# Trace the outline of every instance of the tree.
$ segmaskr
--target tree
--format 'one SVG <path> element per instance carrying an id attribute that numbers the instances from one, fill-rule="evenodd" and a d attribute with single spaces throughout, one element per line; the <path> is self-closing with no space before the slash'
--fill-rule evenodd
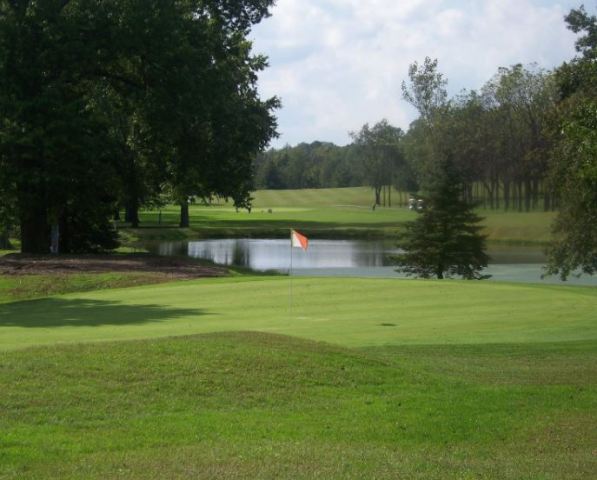
<path id="1" fill-rule="evenodd" d="M 447 81 L 438 70 L 438 60 L 425 57 L 423 65 L 419 65 L 417 61 L 410 65 L 409 72 L 410 85 L 405 82 L 402 83 L 402 92 L 403 98 L 418 110 L 424 122 L 431 126 L 436 116 L 447 104 L 447 93 L 446 89 Z"/>
<path id="2" fill-rule="evenodd" d="M 597 62 L 597 17 L 591 16 L 582 8 L 571 11 L 566 18 L 570 29 L 577 33 L 584 33 L 577 42 L 577 50 L 583 55 L 560 67 L 557 72 L 557 77 L 561 98 L 556 109 L 552 132 L 554 144 L 551 159 L 551 179 L 560 201 L 560 210 L 553 226 L 554 239 L 548 251 L 549 256 L 547 274 L 558 274 L 564 280 L 576 271 L 591 275 L 597 273 Z"/>
<path id="3" fill-rule="evenodd" d="M 397 246 L 404 252 L 395 257 L 399 271 L 411 276 L 442 279 L 457 276 L 467 279 L 482 279 L 481 271 L 487 266 L 488 257 L 485 251 L 485 238 L 480 232 L 482 228 L 479 223 L 482 219 L 473 211 L 474 205 L 469 202 L 464 194 L 462 177 L 449 157 L 439 163 L 433 180 L 428 187 L 428 194 L 424 198 L 424 207 L 416 220 L 407 223 Z"/>
<path id="4" fill-rule="evenodd" d="M 51 228 L 59 224 L 61 248 L 63 252 L 114 248 L 116 236 L 109 220 L 118 204 L 126 206 L 128 217 L 135 225 L 140 205 L 154 200 L 167 179 L 186 204 L 189 195 L 221 193 L 234 199 L 236 204 L 248 204 L 253 172 L 251 160 L 276 131 L 272 111 L 277 105 L 277 98 L 261 102 L 256 89 L 257 72 L 266 66 L 265 58 L 251 55 L 247 36 L 251 26 L 267 15 L 274 0 L 118 0 L 111 3 L 97 0 L 0 0 L 0 172 L 11 177 L 0 183 L 0 188 L 11 185 L 24 253 L 47 253 Z"/>
<path id="5" fill-rule="evenodd" d="M 450 105 L 446 89 L 447 81 L 438 70 L 438 61 L 426 57 L 422 66 L 415 62 L 409 67 L 409 83 L 402 82 L 402 97 L 419 111 L 420 116 L 411 126 L 407 143 L 408 161 L 412 169 L 416 173 L 419 184 L 429 180 L 438 164 L 445 156 L 448 145 L 441 136 L 441 123 L 445 118 Z"/>
<path id="6" fill-rule="evenodd" d="M 527 67 L 518 64 L 508 68 L 500 68 L 497 74 L 484 88 L 484 95 L 499 118 L 495 131 L 500 138 L 496 145 L 500 155 L 498 160 L 504 191 L 504 207 L 509 210 L 512 199 L 519 211 L 529 211 L 533 205 L 538 203 L 539 183 L 545 178 L 547 151 L 549 146 L 545 133 L 546 120 L 555 102 L 555 87 L 552 76 L 535 65 Z"/>
<path id="7" fill-rule="evenodd" d="M 401 129 L 390 125 L 388 121 L 384 119 L 371 127 L 366 123 L 359 132 L 350 132 L 355 145 L 359 147 L 362 156 L 367 183 L 375 190 L 375 205 L 381 205 L 381 193 L 384 186 L 392 186 L 396 169 L 403 160 L 403 156 L 400 147 L 400 143 L 404 134 Z"/>

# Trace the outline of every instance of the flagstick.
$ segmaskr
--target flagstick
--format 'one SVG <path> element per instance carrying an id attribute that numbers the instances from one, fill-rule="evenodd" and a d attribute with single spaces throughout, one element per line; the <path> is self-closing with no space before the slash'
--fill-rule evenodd
<path id="1" fill-rule="evenodd" d="M 292 231 L 291 229 L 290 236 L 290 261 L 289 282 L 289 316 L 291 320 L 292 318 L 292 297 L 293 293 L 292 288 L 292 280 L 293 258 L 293 254 L 292 235 Z"/>

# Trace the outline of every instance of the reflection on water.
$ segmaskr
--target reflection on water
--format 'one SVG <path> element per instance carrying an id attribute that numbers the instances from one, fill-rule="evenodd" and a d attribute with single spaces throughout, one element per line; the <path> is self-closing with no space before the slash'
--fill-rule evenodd
<path id="1" fill-rule="evenodd" d="M 292 254 L 293 275 L 353 276 L 374 277 L 396 277 L 401 276 L 392 269 L 391 255 L 398 253 L 394 241 L 346 240 L 311 240 L 307 252 L 295 248 L 291 250 L 289 240 L 239 239 L 219 239 L 184 242 L 165 242 L 155 245 L 151 250 L 162 255 L 187 255 L 194 258 L 206 259 L 219 264 L 247 267 L 257 271 L 274 270 L 288 273 Z M 524 282 L 561 283 L 556 277 L 541 279 L 545 257 L 541 247 L 501 246 L 491 246 L 489 252 L 491 259 L 490 266 L 484 273 L 492 275 L 492 280 Z M 567 284 L 597 285 L 597 277 L 584 276 L 579 279 L 570 279 Z"/>
<path id="2" fill-rule="evenodd" d="M 217 239 L 186 242 L 166 242 L 158 244 L 155 251 L 162 255 L 186 255 L 196 258 L 207 259 L 219 264 L 248 267 L 257 270 L 281 270 L 285 271 L 289 269 L 291 252 L 289 240 L 245 239 Z M 292 249 L 293 269 L 333 268 L 388 267 L 392 265 L 391 256 L 398 252 L 394 241 L 364 240 L 312 240 L 309 244 L 308 253 L 296 248 Z M 544 263 L 545 257 L 541 249 L 536 247 L 523 247 L 500 246 L 490 248 L 491 264 L 525 264 Z"/>
<path id="3" fill-rule="evenodd" d="M 291 250 L 289 240 L 239 239 L 222 239 L 185 242 L 166 242 L 158 245 L 157 252 L 162 255 L 188 255 L 194 258 L 207 259 L 219 264 L 248 267 L 255 270 L 273 270 L 288 271 L 292 255 L 293 269 L 312 268 L 382 267 L 391 265 L 390 255 L 398 251 L 390 244 L 378 241 L 328 240 L 310 240 L 308 252 L 295 248 Z"/>

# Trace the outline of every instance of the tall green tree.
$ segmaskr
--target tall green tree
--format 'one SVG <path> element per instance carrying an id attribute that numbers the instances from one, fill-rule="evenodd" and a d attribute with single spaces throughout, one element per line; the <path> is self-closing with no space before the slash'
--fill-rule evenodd
<path id="1" fill-rule="evenodd" d="M 409 82 L 402 82 L 402 97 L 419 111 L 419 117 L 413 124 L 409 133 L 409 139 L 406 143 L 409 155 L 408 162 L 416 173 L 420 183 L 427 181 L 429 176 L 433 174 L 436 165 L 445 157 L 447 148 L 449 144 L 443 141 L 441 134 L 441 123 L 445 118 L 450 105 L 446 91 L 447 81 L 438 69 L 438 60 L 425 57 L 423 64 L 415 62 L 409 66 Z"/>
<path id="2" fill-rule="evenodd" d="M 50 225 L 60 225 L 62 251 L 96 250 L 115 246 L 115 234 L 109 220 L 117 204 L 126 204 L 134 220 L 139 205 L 152 200 L 166 181 L 176 182 L 173 190 L 185 193 L 191 180 L 193 193 L 222 191 L 240 203 L 247 203 L 252 173 L 249 160 L 273 134 L 275 122 L 272 113 L 277 101 L 260 101 L 255 86 L 257 72 L 266 65 L 263 58 L 249 56 L 246 38 L 251 26 L 267 14 L 273 0 L 118 0 L 107 2 L 96 0 L 0 0 L 0 168 L 11 175 L 23 251 L 33 253 L 48 252 Z"/>
<path id="3" fill-rule="evenodd" d="M 551 179 L 560 201 L 560 210 L 553 226 L 554 241 L 549 249 L 549 261 L 546 273 L 557 274 L 564 280 L 576 272 L 593 275 L 597 272 L 597 62 L 597 16 L 588 14 L 583 7 L 571 11 L 566 20 L 570 29 L 581 35 L 577 42 L 577 49 L 580 56 L 560 67 L 556 73 L 561 97 L 555 113 L 552 130 L 554 146 L 551 158 Z"/>
<path id="4" fill-rule="evenodd" d="M 382 205 L 381 193 L 384 186 L 393 187 L 395 175 L 399 165 L 404 162 L 400 144 L 404 133 L 400 128 L 390 125 L 388 121 L 384 119 L 371 127 L 366 123 L 360 131 L 351 133 L 354 145 L 358 147 L 363 159 L 363 165 L 367 183 L 374 189 L 375 197 L 375 205 Z"/>
<path id="5" fill-rule="evenodd" d="M 488 257 L 485 251 L 485 237 L 481 234 L 482 226 L 478 224 L 482 220 L 474 211 L 474 205 L 467 199 L 462 176 L 451 158 L 447 157 L 436 165 L 436 171 L 426 189 L 427 193 L 424 199 L 424 207 L 415 220 L 406 224 L 397 246 L 404 252 L 395 257 L 399 271 L 411 276 L 442 279 L 457 276 L 467 279 L 483 279 L 481 272 L 488 264 Z"/>

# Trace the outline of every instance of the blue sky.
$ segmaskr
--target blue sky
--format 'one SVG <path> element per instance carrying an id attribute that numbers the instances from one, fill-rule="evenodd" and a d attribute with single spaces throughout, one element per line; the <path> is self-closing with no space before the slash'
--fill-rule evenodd
<path id="1" fill-rule="evenodd" d="M 279 96 L 284 106 L 277 113 L 281 137 L 271 143 L 275 147 L 317 140 L 331 141 L 341 145 L 351 142 L 348 132 L 358 130 L 364 123 L 374 123 L 384 118 L 405 129 L 416 116 L 412 108 L 401 99 L 400 85 L 407 77 L 408 65 L 427 56 L 439 59 L 439 69 L 447 77 L 451 95 L 465 89 L 478 89 L 493 76 L 500 66 L 535 62 L 545 69 L 551 69 L 574 55 L 574 34 L 566 29 L 563 17 L 570 9 L 578 7 L 583 1 L 553 0 L 278 0 L 271 16 L 253 29 L 254 52 L 269 56 L 270 67 L 260 75 L 259 89 L 263 97 Z M 584 1 L 591 13 L 595 10 L 595 1 Z"/>

